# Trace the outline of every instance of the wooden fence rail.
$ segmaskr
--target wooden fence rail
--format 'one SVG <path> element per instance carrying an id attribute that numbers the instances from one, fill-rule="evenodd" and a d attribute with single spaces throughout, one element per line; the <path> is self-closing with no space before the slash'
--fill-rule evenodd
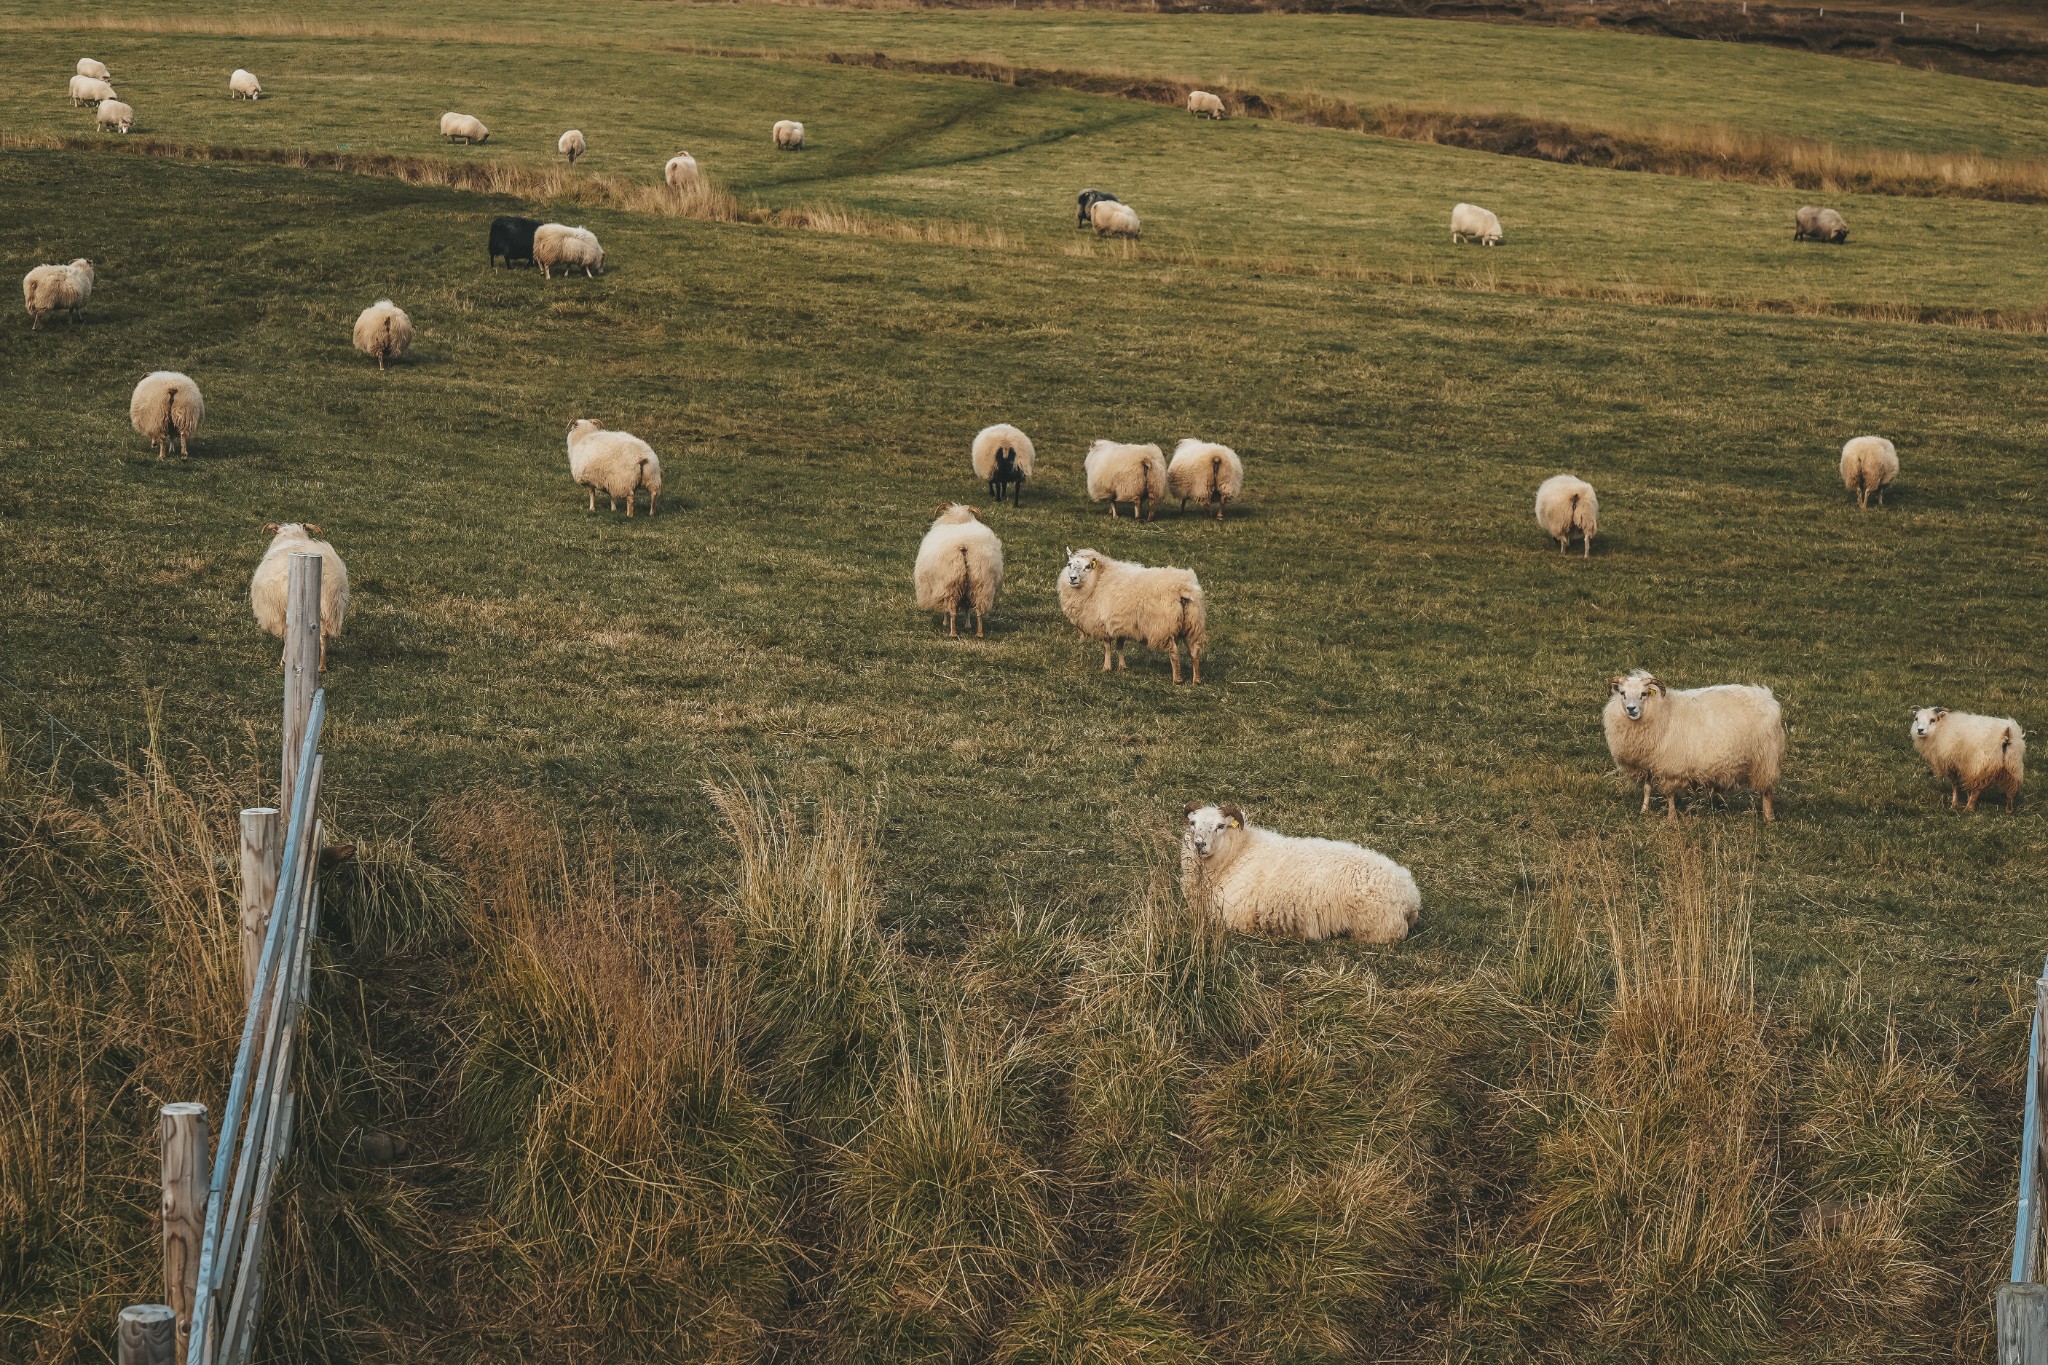
<path id="1" fill-rule="evenodd" d="M 2048 1365 L 2048 1285 L 2042 1284 L 2043 1213 L 2044 1174 L 2048 1174 L 2048 1152 L 2044 1152 L 2043 1102 L 2048 1090 L 2043 1084 L 2044 1034 L 2048 1034 L 2048 962 L 2044 962 L 2042 974 L 2035 984 L 2035 1010 L 2030 1029 L 2016 1221 L 2009 1282 L 1999 1289 L 1996 1302 L 1998 1365 Z"/>

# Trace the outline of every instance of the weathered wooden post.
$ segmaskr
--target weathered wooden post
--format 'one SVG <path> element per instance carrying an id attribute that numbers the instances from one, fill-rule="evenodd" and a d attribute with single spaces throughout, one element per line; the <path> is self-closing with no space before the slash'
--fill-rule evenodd
<path id="1" fill-rule="evenodd" d="M 278 808 L 282 826 L 288 829 L 302 743 L 318 682 L 321 648 L 321 584 L 322 562 L 320 555 L 295 553 L 290 556 L 284 670 L 285 680 L 282 779 Z"/>
<path id="2" fill-rule="evenodd" d="M 1996 1304 L 1998 1365 L 2048 1365 L 2048 1285 L 2032 1283 L 2007 1283 L 1998 1290 Z"/>
<path id="3" fill-rule="evenodd" d="M 166 1103 L 160 1111 L 162 1241 L 166 1281 L 166 1298 L 175 1315 L 177 1353 L 181 1359 L 186 1352 L 193 1311 L 209 1189 L 208 1111 L 205 1105 L 189 1102 Z"/>
<path id="4" fill-rule="evenodd" d="M 247 808 L 240 812 L 240 860 L 239 915 L 244 1000 L 251 997 L 279 878 L 282 834 L 278 808 Z"/>
<path id="5" fill-rule="evenodd" d="M 168 1304 L 139 1304 L 122 1308 L 118 1318 L 118 1365 L 175 1365 L 177 1330 L 176 1314 Z"/>

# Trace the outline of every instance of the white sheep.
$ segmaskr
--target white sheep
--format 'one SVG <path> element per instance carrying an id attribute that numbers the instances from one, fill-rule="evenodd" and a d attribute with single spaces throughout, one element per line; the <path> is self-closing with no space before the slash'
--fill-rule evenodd
<path id="1" fill-rule="evenodd" d="M 604 273 L 605 259 L 603 250 L 594 234 L 581 227 L 572 227 L 560 224 L 544 224 L 535 231 L 533 258 L 543 271 L 544 279 L 551 279 L 553 269 L 562 269 L 566 275 L 580 270 L 588 277 Z"/>
<path id="2" fill-rule="evenodd" d="M 97 59 L 83 58 L 77 62 L 75 69 L 77 74 L 103 81 L 111 81 L 111 76 L 107 67 Z"/>
<path id="3" fill-rule="evenodd" d="M 2025 739 L 2021 727 L 2011 717 L 1999 718 L 1933 707 L 1917 709 L 1909 731 L 1914 745 L 1936 775 L 1951 784 L 1950 808 L 1957 804 L 1960 792 L 1967 793 L 1967 810 L 1974 811 L 1980 794 L 1987 789 L 2003 790 L 2007 812 L 2013 811 L 2024 776 Z"/>
<path id="4" fill-rule="evenodd" d="M 158 460 L 165 458 L 170 440 L 175 436 L 180 447 L 181 460 L 189 459 L 188 441 L 197 431 L 204 417 L 205 407 L 199 388 L 190 377 L 180 372 L 156 371 L 144 376 L 133 392 L 130 409 L 131 423 L 136 431 L 155 442 Z"/>
<path id="5" fill-rule="evenodd" d="M 624 499 L 628 518 L 634 515 L 637 489 L 645 488 L 648 493 L 648 516 L 653 517 L 662 487 L 662 472 L 659 459 L 646 442 L 627 433 L 608 431 L 592 419 L 580 419 L 567 428 L 567 450 L 572 478 L 589 491 L 588 511 L 595 511 L 595 498 L 601 491 L 608 497 L 610 510 L 616 511 L 619 499 Z"/>
<path id="6" fill-rule="evenodd" d="M 1881 506 L 1884 500 L 1884 494 L 1899 472 L 1899 460 L 1894 443 L 1884 437 L 1860 436 L 1845 442 L 1840 459 L 1840 470 L 1845 489 L 1856 497 L 1860 508 L 1867 510 L 1873 492 Z"/>
<path id="7" fill-rule="evenodd" d="M 353 327 L 353 341 L 355 348 L 377 360 L 381 372 L 385 369 L 387 360 L 394 360 L 407 352 L 413 338 L 413 325 L 408 315 L 388 299 L 382 299 L 362 311 Z"/>
<path id="8" fill-rule="evenodd" d="M 917 604 L 922 610 L 945 613 L 949 636 L 957 637 L 957 613 L 970 608 L 975 616 L 975 638 L 984 638 L 983 617 L 996 603 L 1003 576 L 1002 545 L 993 531 L 980 521 L 978 508 L 952 503 L 938 508 L 936 518 L 923 538 L 915 560 L 914 583 Z"/>
<path id="9" fill-rule="evenodd" d="M 1598 501 L 1593 486 L 1570 474 L 1558 474 L 1544 481 L 1536 491 L 1534 518 L 1547 535 L 1558 542 L 1561 552 L 1567 551 L 1570 537 L 1576 532 L 1582 539 L 1582 555 L 1589 558 L 1591 541 L 1597 533 Z"/>
<path id="10" fill-rule="evenodd" d="M 696 182 L 700 175 L 698 163 L 694 157 L 687 152 L 681 152 L 666 163 L 664 169 L 664 182 L 672 187 L 681 188 Z"/>
<path id="11" fill-rule="evenodd" d="M 1411 872 L 1376 851 L 1348 841 L 1285 836 L 1253 825 L 1239 807 L 1190 804 L 1185 811 L 1180 880 L 1187 902 L 1239 932 L 1287 936 L 1313 941 L 1345 937 L 1372 944 L 1389 944 L 1405 939 L 1419 917 L 1420 895 Z"/>
<path id="12" fill-rule="evenodd" d="M 130 132 L 134 119 L 134 111 L 130 105 L 117 99 L 106 99 L 98 105 L 95 117 L 95 128 L 112 128 L 123 134 Z"/>
<path id="13" fill-rule="evenodd" d="M 1848 240 L 1849 230 L 1842 215 L 1835 209 L 1808 205 L 1800 207 L 1795 214 L 1795 241 L 1806 240 L 1822 241 L 1834 244 L 1843 244 Z"/>
<path id="14" fill-rule="evenodd" d="M 1784 756 L 1786 737 L 1780 706 L 1767 687 L 1729 684 L 1670 692 L 1651 673 L 1640 670 L 1612 680 L 1602 719 L 1610 752 L 1619 770 L 1644 784 L 1643 812 L 1648 813 L 1654 784 L 1662 784 L 1668 796 L 1668 818 L 1676 820 L 1676 792 L 1679 787 L 1702 787 L 1717 793 L 1746 784 L 1760 796 L 1764 820 L 1774 820 L 1773 796 Z"/>
<path id="15" fill-rule="evenodd" d="M 459 139 L 467 145 L 484 143 L 488 140 L 489 130 L 481 121 L 472 116 L 455 112 L 447 112 L 442 115 L 440 122 L 440 135 L 446 139 Z"/>
<path id="16" fill-rule="evenodd" d="M 245 69 L 238 68 L 232 72 L 229 83 L 231 98 L 244 98 L 254 101 L 262 98 L 262 89 L 257 77 L 251 72 Z"/>
<path id="17" fill-rule="evenodd" d="M 801 151 L 805 144 L 805 126 L 800 122 L 786 119 L 777 121 L 773 126 L 772 131 L 773 144 L 778 150 L 791 151 Z"/>
<path id="18" fill-rule="evenodd" d="M 1222 521 L 1225 506 L 1240 495 L 1243 481 L 1242 461 L 1234 450 L 1224 445 L 1187 438 L 1178 443 L 1166 471 L 1168 492 L 1180 498 L 1183 512 L 1191 500 L 1214 506 L 1216 519 Z"/>
<path id="19" fill-rule="evenodd" d="M 999 505 L 1006 489 L 1010 490 L 1013 506 L 1020 505 L 1021 488 L 1033 472 L 1035 451 L 1029 436 L 1008 423 L 998 423 L 985 428 L 975 435 L 970 451 L 971 465 L 976 476 L 985 481 L 989 493 Z"/>
<path id="20" fill-rule="evenodd" d="M 567 158 L 571 166 L 587 149 L 587 143 L 584 135 L 580 130 L 571 129 L 564 132 L 558 140 L 558 151 Z"/>
<path id="21" fill-rule="evenodd" d="M 1225 107 L 1221 98 L 1213 93 L 1200 90 L 1191 90 L 1187 96 L 1186 105 L 1188 112 L 1196 116 L 1222 120 L 1226 115 Z"/>
<path id="22" fill-rule="evenodd" d="M 95 106 L 104 101 L 116 98 L 116 92 L 105 79 L 81 75 L 71 77 L 68 86 L 69 96 L 74 107 L 90 104 Z"/>
<path id="23" fill-rule="evenodd" d="M 1491 211 L 1475 205 L 1462 202 L 1454 206 L 1451 218 L 1451 235 L 1455 245 L 1469 238 L 1489 247 L 1498 245 L 1504 239 L 1499 217 Z"/>
<path id="24" fill-rule="evenodd" d="M 1105 642 L 1103 670 L 1125 667 L 1124 641 L 1137 640 L 1156 650 L 1170 653 L 1173 682 L 1181 683 L 1180 644 L 1186 642 L 1190 656 L 1193 683 L 1200 684 L 1200 658 L 1206 646 L 1206 599 L 1195 572 L 1171 567 L 1152 568 L 1131 562 L 1114 560 L 1091 549 L 1069 550 L 1057 587 L 1063 612 L 1085 637 Z"/>
<path id="25" fill-rule="evenodd" d="M 290 558 L 294 554 L 317 554 L 321 559 L 321 586 L 319 667 L 324 670 L 327 642 L 341 634 L 349 606 L 348 569 L 316 523 L 271 524 L 263 528 L 274 537 L 251 578 L 250 599 L 254 616 L 263 630 L 281 639 L 286 636 L 289 599 Z"/>
<path id="26" fill-rule="evenodd" d="M 39 329 L 42 321 L 64 312 L 74 325 L 89 299 L 95 280 L 94 262 L 79 257 L 67 264 L 38 266 L 27 272 L 23 282 L 25 305 L 32 319 L 32 330 Z"/>
<path id="27" fill-rule="evenodd" d="M 1084 462 L 1087 495 L 1094 501 L 1108 501 L 1113 519 L 1117 517 L 1116 502 L 1125 501 L 1132 503 L 1134 516 L 1149 520 L 1157 511 L 1151 504 L 1165 495 L 1167 487 L 1166 471 L 1167 463 L 1159 447 L 1153 444 L 1137 445 L 1098 440 L 1091 445 Z"/>
<path id="28" fill-rule="evenodd" d="M 1102 200 L 1091 205 L 1088 210 L 1091 225 L 1097 237 L 1116 236 L 1135 239 L 1142 235 L 1139 216 L 1128 205 L 1112 200 Z"/>

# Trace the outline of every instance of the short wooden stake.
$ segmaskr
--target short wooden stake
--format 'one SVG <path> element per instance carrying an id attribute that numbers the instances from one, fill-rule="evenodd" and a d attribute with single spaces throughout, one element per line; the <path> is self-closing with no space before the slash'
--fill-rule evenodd
<path id="1" fill-rule="evenodd" d="M 321 636 L 321 582 L 322 560 L 318 554 L 295 553 L 290 556 L 284 672 L 285 682 L 283 733 L 282 783 L 278 807 L 283 824 L 288 828 L 300 754 L 320 670 Z"/>
<path id="2" fill-rule="evenodd" d="M 168 1302 L 175 1315 L 178 1357 L 186 1355 L 197 1284 L 210 1172 L 207 1107 L 199 1103 L 181 1102 L 164 1105 L 159 1113 L 162 1169 L 162 1239 Z"/>
<path id="3" fill-rule="evenodd" d="M 240 812 L 240 860 L 239 915 L 244 1000 L 253 993 L 256 974 L 279 879 L 282 837 L 279 811 L 275 808 L 247 808 Z"/>
<path id="4" fill-rule="evenodd" d="M 176 1314 L 168 1304 L 139 1304 L 123 1308 L 118 1315 L 118 1365 L 175 1365 L 177 1330 Z"/>
<path id="5" fill-rule="evenodd" d="M 2048 1362 L 2048 1286 L 2028 1283 L 2007 1283 L 1999 1288 L 1996 1299 L 1997 1365 L 2043 1365 Z"/>

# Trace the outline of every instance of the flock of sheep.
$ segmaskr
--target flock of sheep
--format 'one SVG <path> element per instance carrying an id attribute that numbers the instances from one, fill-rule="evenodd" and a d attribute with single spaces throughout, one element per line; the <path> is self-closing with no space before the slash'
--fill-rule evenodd
<path id="1" fill-rule="evenodd" d="M 1236 806 L 1190 806 L 1185 810 L 1181 875 L 1186 894 L 1235 929 L 1311 939 L 1346 937 L 1383 944 L 1404 938 L 1419 916 L 1420 896 L 1410 871 L 1357 843 L 1291 837 L 1255 827 Z M 1753 790 L 1769 822 L 1785 750 L 1782 710 L 1768 688 L 1738 684 L 1673 691 L 1650 673 L 1639 671 L 1611 680 L 1602 723 L 1616 768 L 1643 786 L 1643 812 L 1661 788 L 1673 820 L 1680 789 Z M 1208 631 L 1206 595 L 1193 570 L 1141 565 L 1086 548 L 1069 550 L 1055 586 L 1062 611 L 1085 639 L 1103 643 L 1103 671 L 1125 667 L 1124 646 L 1134 640 L 1169 656 L 1172 679 L 1182 682 L 1181 647 L 1188 649 L 1190 682 L 1199 684 Z M 1147 521 L 1167 496 L 1198 505 L 1219 520 L 1244 489 L 1244 461 L 1228 446 L 1189 437 L 1167 458 L 1158 445 L 1096 440 L 1083 459 L 1086 496 Z M 918 608 L 943 615 L 949 636 L 958 636 L 958 616 L 971 611 L 978 639 L 1001 594 L 1005 567 L 1001 540 L 972 505 L 941 505 L 917 550 L 911 579 Z M 2012 811 L 2024 776 L 2024 735 L 2016 720 L 1932 708 L 1915 710 L 1910 739 L 1933 771 L 1971 811 L 1984 791 L 2001 793 Z M 646 441 L 583 418 L 567 429 L 569 472 L 594 512 L 599 494 L 632 517 L 642 491 L 650 518 L 662 491 L 662 462 Z M 316 524 L 266 526 L 274 537 L 252 576 L 249 601 L 260 627 L 283 638 L 290 555 L 314 552 L 322 557 L 321 654 L 341 633 L 350 603 L 346 565 Z M 584 228 L 502 216 L 490 226 L 489 258 L 532 262 L 550 280 L 556 272 L 603 273 L 604 249 Z M 131 395 L 130 421 L 164 459 L 173 441 L 184 460 L 206 412 L 199 386 L 186 374 L 159 370 L 143 377 Z M 968 463 L 993 500 L 1017 507 L 1037 468 L 1034 443 L 1014 425 L 999 422 L 976 433 Z M 1573 474 L 1558 474 L 1538 486 L 1534 519 L 1563 552 L 1576 537 L 1586 558 L 1599 528 L 1597 490 Z M 94 263 L 82 259 L 30 269 L 23 288 L 33 330 L 62 313 L 75 322 L 93 292 Z M 1898 451 L 1888 439 L 1863 435 L 1844 444 L 1839 467 L 1845 488 L 1866 510 L 1898 477 Z M 384 368 L 410 348 L 414 325 L 392 300 L 379 300 L 357 317 L 353 345 Z M 100 125 L 129 130 L 134 111 L 115 98 L 105 66 L 85 58 L 70 83 L 74 104 L 96 103 Z M 1138 236 L 1138 215 L 1109 192 L 1091 189 L 1077 196 L 1077 224 L 1103 235 Z M 1460 202 L 1452 212 L 1453 241 L 1502 242 L 1501 220 L 1488 210 Z M 1849 230 L 1835 210 L 1805 207 L 1797 213 L 1795 238 L 1841 243 Z M 444 137 L 482 144 L 491 134 L 479 119 L 451 111 L 440 120 Z M 678 189 L 697 181 L 698 163 L 685 151 L 664 165 L 664 181 Z M 771 129 L 777 149 L 802 150 L 804 125 L 785 119 Z M 1219 97 L 1195 90 L 1186 105 L 1197 117 L 1225 117 Z M 229 79 L 232 96 L 259 100 L 263 90 L 253 74 L 237 69 Z M 580 129 L 560 137 L 557 149 L 573 165 L 589 145 Z"/>

